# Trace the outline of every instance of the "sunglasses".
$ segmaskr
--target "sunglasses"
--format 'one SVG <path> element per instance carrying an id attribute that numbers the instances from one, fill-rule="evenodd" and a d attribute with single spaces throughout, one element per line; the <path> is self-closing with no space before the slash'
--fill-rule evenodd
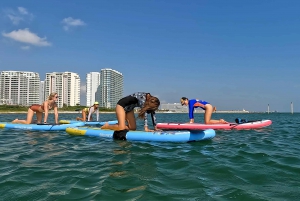
<path id="1" fill-rule="evenodd" d="M 57 99 L 60 97 L 56 96 L 54 97 Z"/>

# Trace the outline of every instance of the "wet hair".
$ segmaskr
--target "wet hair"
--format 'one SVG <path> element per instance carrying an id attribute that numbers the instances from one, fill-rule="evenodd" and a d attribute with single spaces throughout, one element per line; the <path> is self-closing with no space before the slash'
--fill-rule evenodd
<path id="1" fill-rule="evenodd" d="M 184 105 L 184 101 L 189 99 L 185 97 L 182 97 L 180 100 L 181 105 Z"/>
<path id="2" fill-rule="evenodd" d="M 48 97 L 48 100 L 52 100 L 53 98 L 54 97 L 58 94 L 56 92 L 52 92 Z"/>
<path id="3" fill-rule="evenodd" d="M 144 119 L 145 112 L 146 113 L 152 113 L 157 110 L 160 105 L 160 102 L 158 98 L 150 95 L 149 93 L 149 96 L 145 102 L 144 107 L 140 109 L 138 116 L 139 118 Z M 148 94 L 147 95 L 148 97 Z"/>

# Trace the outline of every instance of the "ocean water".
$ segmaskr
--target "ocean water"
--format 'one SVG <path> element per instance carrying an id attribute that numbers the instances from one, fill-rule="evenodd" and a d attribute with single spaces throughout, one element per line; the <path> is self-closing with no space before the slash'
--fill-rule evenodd
<path id="1" fill-rule="evenodd" d="M 227 114 L 216 114 L 212 117 L 216 119 L 223 118 L 228 121 L 233 121 L 238 117 L 250 120 L 265 119 L 271 119 L 274 123 L 266 128 L 254 130 L 242 130 L 216 131 L 216 137 L 212 140 L 188 143 L 166 143 L 118 141 L 85 136 L 70 136 L 65 131 L 45 132 L 0 129 L 0 200 L 129 200 L 252 200 L 270 200 L 274 201 L 291 200 L 300 200 L 300 114 L 279 113 Z M 188 122 L 188 114 L 157 114 L 157 122 Z M 0 122 L 10 121 L 16 118 L 25 118 L 27 114 L 0 114 Z M 101 121 L 114 120 L 115 114 L 100 114 Z M 60 114 L 59 119 L 74 119 L 79 114 Z M 203 114 L 195 114 L 195 122 L 203 122 Z M 138 128 L 143 130 L 143 122 L 138 119 Z"/>

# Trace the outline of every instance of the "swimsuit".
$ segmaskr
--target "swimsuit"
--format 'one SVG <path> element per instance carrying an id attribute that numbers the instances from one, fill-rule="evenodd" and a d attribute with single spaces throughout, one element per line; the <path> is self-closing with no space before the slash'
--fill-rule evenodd
<path id="1" fill-rule="evenodd" d="M 88 115 L 87 121 L 90 121 L 91 116 L 95 111 L 97 115 L 97 122 L 99 119 L 99 110 L 97 109 L 96 111 L 93 106 L 92 106 L 88 108 L 84 108 L 83 110 L 86 114 L 87 115 Z"/>
<path id="2" fill-rule="evenodd" d="M 40 107 L 43 111 L 44 109 L 43 105 L 35 104 L 34 104 L 29 107 L 29 108 L 35 112 L 40 112 L 39 108 L 40 110 Z"/>
<path id="3" fill-rule="evenodd" d="M 89 108 L 84 108 L 83 110 L 88 116 L 89 112 Z"/>
<path id="4" fill-rule="evenodd" d="M 201 106 L 204 105 L 209 104 L 208 102 L 201 100 L 196 99 L 192 99 L 188 101 L 189 109 L 189 117 L 190 119 L 194 119 L 194 108 L 198 108 L 199 107 L 203 109 L 204 111 L 205 109 L 205 108 Z"/>
<path id="5" fill-rule="evenodd" d="M 123 98 L 119 100 L 117 104 L 123 107 L 125 111 L 125 113 L 127 113 L 131 111 L 136 107 L 143 108 L 146 100 L 146 95 L 150 93 L 141 92 L 137 92 L 135 93 L 130 95 Z M 150 113 L 152 118 L 153 126 L 157 125 L 156 124 L 156 120 L 155 113 L 154 111 L 149 112 L 151 111 L 145 113 L 144 122 L 144 126 L 148 126 L 147 117 L 148 113 Z"/>
<path id="6" fill-rule="evenodd" d="M 34 104 L 29 107 L 29 108 L 35 112 L 40 112 L 40 109 L 39 111 L 40 107 L 44 112 L 44 104 L 39 105 L 41 104 Z M 49 110 L 51 110 L 52 109 L 50 105 L 47 106 L 49 106 Z"/>

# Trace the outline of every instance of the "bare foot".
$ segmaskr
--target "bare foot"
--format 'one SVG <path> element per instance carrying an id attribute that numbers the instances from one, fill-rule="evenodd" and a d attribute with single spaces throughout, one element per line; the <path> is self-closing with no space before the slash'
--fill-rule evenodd
<path id="1" fill-rule="evenodd" d="M 216 112 L 216 107 L 213 107 L 213 112 Z"/>
<path id="2" fill-rule="evenodd" d="M 107 121 L 101 128 L 102 129 L 107 129 L 109 125 Z"/>
<path id="3" fill-rule="evenodd" d="M 17 119 L 16 119 L 11 122 L 14 123 L 15 123 L 19 120 Z"/>
<path id="4" fill-rule="evenodd" d="M 81 119 L 78 117 L 75 119 L 78 121 Z"/>
<path id="5" fill-rule="evenodd" d="M 220 119 L 220 123 L 223 124 L 227 124 L 228 122 L 223 119 Z"/>

